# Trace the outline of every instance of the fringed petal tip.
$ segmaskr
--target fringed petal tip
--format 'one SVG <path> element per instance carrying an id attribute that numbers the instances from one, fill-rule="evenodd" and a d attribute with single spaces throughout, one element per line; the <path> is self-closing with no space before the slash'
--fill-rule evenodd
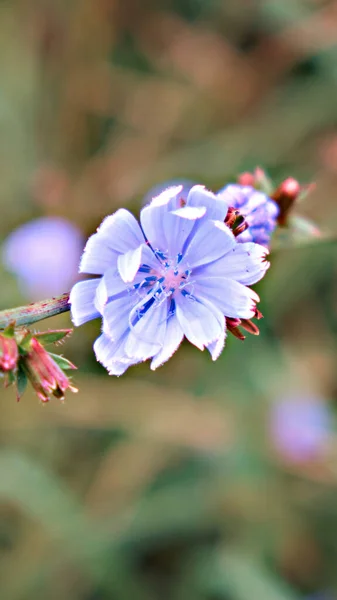
<path id="1" fill-rule="evenodd" d="M 218 339 L 209 344 L 208 344 L 207 348 L 211 355 L 212 361 L 216 361 L 219 357 L 223 350 L 225 345 L 226 336 L 227 334 L 225 326 L 225 318 L 224 321 L 224 326 L 222 334 Z"/>
<path id="2" fill-rule="evenodd" d="M 173 199 L 183 191 L 183 185 L 179 185 L 177 186 L 171 186 L 161 192 L 156 196 L 152 200 L 147 206 L 154 207 L 158 207 L 166 205 Z"/>

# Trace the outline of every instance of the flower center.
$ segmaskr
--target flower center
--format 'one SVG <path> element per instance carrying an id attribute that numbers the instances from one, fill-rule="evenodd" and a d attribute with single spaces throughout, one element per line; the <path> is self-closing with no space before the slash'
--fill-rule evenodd
<path id="1" fill-rule="evenodd" d="M 164 280 L 163 285 L 164 289 L 168 292 L 174 293 L 178 289 L 182 289 L 186 284 L 189 277 L 190 271 L 181 271 L 176 267 L 170 266 L 166 266 L 162 271 L 162 276 Z"/>
<path id="2" fill-rule="evenodd" d="M 179 264 L 181 260 L 181 255 L 177 255 L 176 260 L 169 260 L 163 255 L 159 257 L 160 262 L 158 265 L 158 269 L 151 268 L 146 265 L 142 265 L 139 270 L 139 273 L 147 274 L 142 281 L 134 286 L 140 293 L 145 292 L 152 295 L 157 302 L 161 302 L 166 298 L 174 294 L 179 290 L 181 290 L 191 283 L 190 278 L 191 271 L 188 269 L 179 268 Z"/>

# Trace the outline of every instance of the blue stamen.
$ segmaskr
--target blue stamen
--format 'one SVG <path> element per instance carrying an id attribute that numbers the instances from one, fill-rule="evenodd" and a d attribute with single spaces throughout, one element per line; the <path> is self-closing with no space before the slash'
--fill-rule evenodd
<path id="1" fill-rule="evenodd" d="M 166 261 L 167 258 L 165 254 L 161 251 L 157 249 L 157 250 L 154 251 L 155 256 L 161 260 L 164 261 Z"/>
<path id="2" fill-rule="evenodd" d="M 145 264 L 144 264 L 139 268 L 138 272 L 143 273 L 147 273 L 151 271 L 151 267 Z"/>

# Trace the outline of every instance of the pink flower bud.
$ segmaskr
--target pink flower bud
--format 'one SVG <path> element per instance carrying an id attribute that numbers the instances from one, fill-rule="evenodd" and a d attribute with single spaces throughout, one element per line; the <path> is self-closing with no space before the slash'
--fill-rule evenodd
<path id="1" fill-rule="evenodd" d="M 237 180 L 240 185 L 245 186 L 250 186 L 254 187 L 255 182 L 255 178 L 254 174 L 248 172 L 244 172 L 239 175 Z"/>
<path id="2" fill-rule="evenodd" d="M 8 372 L 16 369 L 17 364 L 18 360 L 18 347 L 15 338 L 11 336 L 2 333 L 0 336 L 0 372 Z"/>
<path id="3" fill-rule="evenodd" d="M 298 181 L 293 178 L 289 177 L 281 183 L 280 188 L 280 192 L 288 196 L 289 197 L 296 199 L 301 191 L 301 187 Z"/>
<path id="4" fill-rule="evenodd" d="M 280 210 L 278 220 L 279 225 L 286 225 L 287 223 L 288 215 L 294 203 L 298 197 L 302 190 L 302 188 L 298 181 L 291 177 L 289 177 L 280 184 L 274 191 L 271 196 L 275 201 L 278 205 Z"/>
<path id="5" fill-rule="evenodd" d="M 70 381 L 56 361 L 45 349 L 39 341 L 34 337 L 30 340 L 27 354 L 22 357 L 22 366 L 26 374 L 42 402 L 48 402 L 51 394 L 63 401 L 65 391 L 68 389 L 73 392 L 79 391 L 72 386 Z M 68 368 L 76 369 L 75 365 L 68 362 Z"/>

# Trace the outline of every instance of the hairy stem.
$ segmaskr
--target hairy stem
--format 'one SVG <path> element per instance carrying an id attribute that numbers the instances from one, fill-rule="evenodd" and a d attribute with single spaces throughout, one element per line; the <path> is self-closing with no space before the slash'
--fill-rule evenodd
<path id="1" fill-rule="evenodd" d="M 5 328 L 14 321 L 16 326 L 23 326 L 32 324 L 39 321 L 59 314 L 70 310 L 69 297 L 69 292 L 57 297 L 33 303 L 28 305 L 6 310 L 0 311 L 0 330 Z"/>

